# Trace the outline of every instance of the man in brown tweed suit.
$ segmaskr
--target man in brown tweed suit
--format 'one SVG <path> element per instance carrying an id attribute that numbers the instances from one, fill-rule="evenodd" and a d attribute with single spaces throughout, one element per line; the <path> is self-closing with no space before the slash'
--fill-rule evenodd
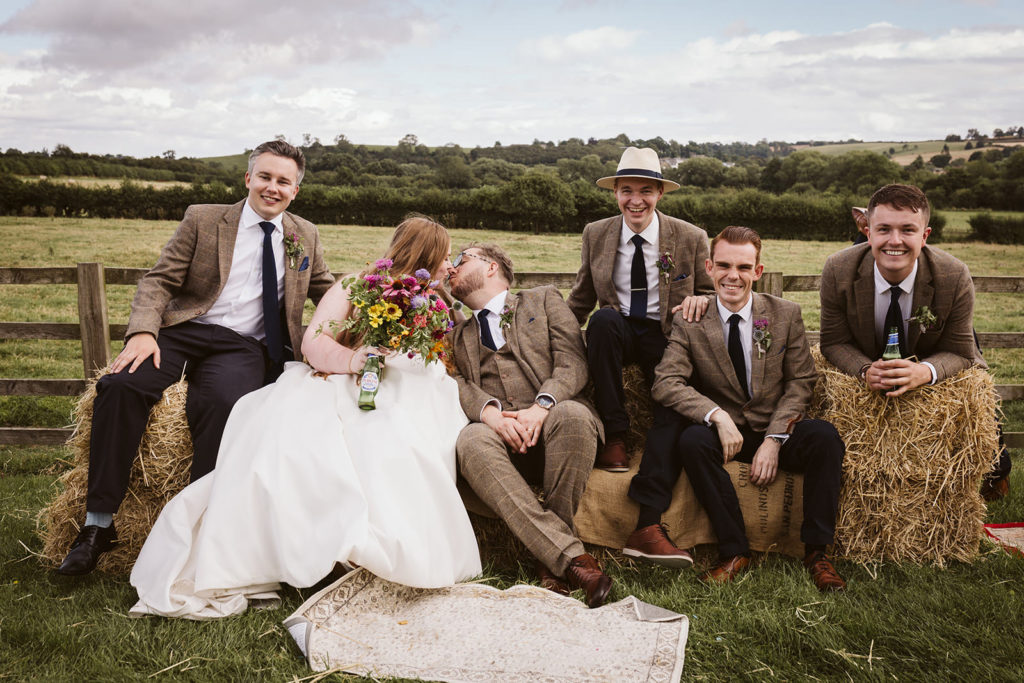
<path id="1" fill-rule="evenodd" d="M 508 290 L 513 279 L 512 261 L 497 245 L 484 244 L 468 246 L 456 257 L 450 279 L 453 295 L 474 313 L 452 331 L 452 351 L 461 402 L 470 423 L 461 433 L 455 446 L 460 472 L 479 497 L 507 523 L 512 531 L 535 556 L 542 586 L 567 595 L 563 576 L 570 586 L 583 589 L 590 608 L 603 604 L 612 583 L 577 537 L 573 519 L 592 468 L 602 428 L 591 406 L 580 395 L 588 379 L 580 328 L 556 289 L 546 286 L 513 294 Z M 530 487 L 531 482 L 544 487 L 543 505 Z"/>
<path id="2" fill-rule="evenodd" d="M 669 506 L 672 490 L 681 470 L 685 470 L 696 494 L 708 514 L 719 543 L 719 563 L 700 577 L 707 582 L 728 582 L 749 565 L 749 547 L 738 499 L 724 464 L 733 459 L 750 463 L 750 481 L 757 485 L 773 482 L 779 468 L 804 473 L 804 518 L 800 536 L 807 547 L 804 562 L 819 590 L 841 590 L 846 586 L 824 552 L 834 538 L 844 446 L 834 427 L 825 421 L 804 419 L 816 379 L 799 306 L 783 299 L 752 292 L 753 282 L 761 277 L 760 237 L 752 229 L 730 226 L 713 239 L 706 269 L 713 281 L 716 295 L 704 316 L 696 323 L 677 315 L 665 355 L 658 366 L 652 393 L 655 400 L 679 413 L 689 424 L 680 434 L 673 453 L 661 461 L 645 456 L 629 494 L 638 503 L 664 511 Z M 630 549 L 637 544 L 632 536 L 626 545 L 626 554 L 646 557 Z"/>
<path id="3" fill-rule="evenodd" d="M 110 373 L 99 380 L 93 409 L 86 521 L 58 571 L 67 575 L 81 575 L 93 570 L 100 554 L 117 543 L 113 519 L 127 488 L 129 474 L 150 410 L 166 388 L 184 376 L 189 380 L 186 413 L 193 439 L 192 481 L 213 470 L 225 422 L 236 400 L 279 374 L 281 364 L 300 348 L 302 313 L 307 296 L 318 302 L 334 281 L 325 264 L 318 232 L 313 224 L 284 211 L 297 193 L 305 166 L 302 151 L 281 140 L 260 144 L 251 154 L 245 179 L 249 197 L 233 205 L 191 205 L 154 267 L 140 280 L 130 316 L 124 349 L 113 362 Z"/>
<path id="4" fill-rule="evenodd" d="M 830 256 L 824 265 L 820 290 L 821 312 L 821 351 L 828 360 L 845 373 L 862 379 L 869 388 L 894 396 L 944 380 L 973 365 L 987 367 L 978 350 L 973 328 L 974 288 L 968 266 L 951 255 L 928 245 L 930 209 L 928 200 L 920 188 L 892 183 L 879 189 L 871 198 L 867 209 L 867 242 L 844 249 Z M 986 498 L 1006 496 L 1011 460 L 1004 447 L 997 467 L 987 477 L 985 486 Z M 891 327 L 896 327 L 902 358 L 893 360 L 880 360 Z M 935 319 L 928 321 L 916 320 L 926 308 Z"/>
<path id="5" fill-rule="evenodd" d="M 567 302 L 580 324 L 587 320 L 587 354 L 596 407 L 607 434 L 606 444 L 597 458 L 596 467 L 614 472 L 626 472 L 630 469 L 627 443 L 630 421 L 625 408 L 622 369 L 624 363 L 637 362 L 649 384 L 664 350 L 674 313 L 687 295 L 711 293 L 712 287 L 703 266 L 708 254 L 707 234 L 699 227 L 667 215 L 655 208 L 664 193 L 680 188 L 678 184 L 662 177 L 660 161 L 654 149 L 629 147 L 624 152 L 615 175 L 597 180 L 598 187 L 613 190 L 621 214 L 586 225 L 582 238 L 581 264 Z M 680 425 L 674 414 L 660 406 L 653 406 L 653 423 L 646 436 L 645 452 L 670 450 Z M 639 526 L 649 526 L 644 519 Z"/>

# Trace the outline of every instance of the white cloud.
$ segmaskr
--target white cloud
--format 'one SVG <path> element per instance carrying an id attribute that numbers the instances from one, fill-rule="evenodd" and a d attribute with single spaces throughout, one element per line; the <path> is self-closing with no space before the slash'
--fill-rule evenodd
<path id="1" fill-rule="evenodd" d="M 593 29 L 589 29 L 563 36 L 551 35 L 524 41 L 520 51 L 528 55 L 535 55 L 546 61 L 555 62 L 569 61 L 601 53 L 616 54 L 632 45 L 642 32 L 635 30 L 626 30 L 608 26 Z"/>

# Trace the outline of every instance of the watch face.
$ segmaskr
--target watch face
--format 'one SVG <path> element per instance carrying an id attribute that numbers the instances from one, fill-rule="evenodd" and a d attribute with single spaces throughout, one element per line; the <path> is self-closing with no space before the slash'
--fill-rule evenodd
<path id="1" fill-rule="evenodd" d="M 550 409 L 554 405 L 554 401 L 549 397 L 545 396 L 541 396 L 536 399 L 536 403 L 541 407 L 546 409 Z"/>

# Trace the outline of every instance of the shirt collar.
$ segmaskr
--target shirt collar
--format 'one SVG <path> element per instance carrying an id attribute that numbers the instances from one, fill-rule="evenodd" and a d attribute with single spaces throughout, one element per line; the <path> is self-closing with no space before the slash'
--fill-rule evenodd
<path id="1" fill-rule="evenodd" d="M 653 212 L 651 223 L 641 233 L 634 233 L 627 224 L 624 216 L 620 234 L 620 244 L 624 245 L 630 242 L 634 235 L 638 234 L 648 243 L 653 244 L 658 237 L 660 224 L 657 212 Z"/>
<path id="2" fill-rule="evenodd" d="M 874 263 L 873 268 L 876 294 L 884 293 L 888 294 L 892 286 L 882 275 L 876 263 Z M 902 281 L 896 285 L 905 293 L 911 293 L 918 269 L 918 262 L 915 260 L 911 273 Z"/>
<path id="3" fill-rule="evenodd" d="M 259 227 L 260 223 L 266 220 L 262 217 L 254 210 L 250 206 L 247 199 L 242 210 L 240 221 L 241 226 L 248 228 Z M 283 213 L 278 215 L 269 222 L 275 224 L 275 232 L 279 232 L 283 234 L 283 229 L 282 225 L 283 217 Z"/>
<path id="4" fill-rule="evenodd" d="M 751 293 L 745 305 L 737 312 L 745 323 L 751 318 L 752 312 L 752 307 L 753 293 Z M 721 319 L 725 324 L 734 313 L 725 307 L 716 295 L 716 302 Z"/>
<path id="5" fill-rule="evenodd" d="M 491 314 L 500 316 L 504 307 L 504 304 L 509 290 L 503 290 L 489 300 L 485 306 L 480 309 L 474 310 L 474 316 L 478 315 L 480 310 L 487 309 Z"/>

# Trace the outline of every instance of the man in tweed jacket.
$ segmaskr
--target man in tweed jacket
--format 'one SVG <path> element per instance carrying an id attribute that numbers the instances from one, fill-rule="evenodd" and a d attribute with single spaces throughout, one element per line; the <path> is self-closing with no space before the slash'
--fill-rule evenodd
<path id="1" fill-rule="evenodd" d="M 750 463 L 750 481 L 757 485 L 773 482 L 779 468 L 804 473 L 804 518 L 800 536 L 807 547 L 804 562 L 819 590 L 841 590 L 846 586 L 824 552 L 834 538 L 844 446 L 834 427 L 825 421 L 804 419 L 817 378 L 798 304 L 752 291 L 753 282 L 761 277 L 760 238 L 751 228 L 727 227 L 713 240 L 706 268 L 714 283 L 716 297 L 698 323 L 677 315 L 665 355 L 658 366 L 652 393 L 655 400 L 680 414 L 690 424 L 680 434 L 674 451 L 662 460 L 645 457 L 629 493 L 641 506 L 663 511 L 669 507 L 672 490 L 681 470 L 685 470 L 696 494 L 708 514 L 719 543 L 719 563 L 700 577 L 709 582 L 729 582 L 749 564 L 749 546 L 736 493 L 723 464 L 733 459 Z M 631 552 L 633 537 L 626 544 L 626 554 L 645 557 L 643 553 Z"/>
<path id="2" fill-rule="evenodd" d="M 821 350 L 824 356 L 844 373 L 860 378 L 872 389 L 894 397 L 922 386 L 940 382 L 971 366 L 987 367 L 979 352 L 973 328 L 974 286 L 967 265 L 944 251 L 928 246 L 930 208 L 927 198 L 918 187 L 896 184 L 881 187 L 872 197 L 867 208 L 867 241 L 830 255 L 824 266 L 820 290 L 821 312 Z M 1006 495 L 1011 464 L 1009 453 L 1003 447 L 998 465 L 986 478 L 985 493 L 990 500 Z M 888 329 L 897 320 L 903 358 L 889 361 L 881 360 Z M 910 321 L 927 309 L 934 318 L 929 321 Z M 898 314 L 889 316 L 888 308 L 898 306 Z"/>
<path id="3" fill-rule="evenodd" d="M 334 281 L 325 264 L 318 232 L 313 224 L 284 211 L 297 193 L 305 165 L 302 151 L 281 140 L 258 145 L 250 157 L 246 180 L 248 198 L 234 205 L 192 205 L 153 267 L 139 282 L 129 321 L 125 346 L 96 388 L 90 444 L 90 461 L 85 523 L 58 572 L 68 575 L 81 575 L 93 570 L 100 554 L 117 542 L 112 519 L 127 489 L 129 473 L 151 409 L 166 388 L 184 376 L 190 381 L 185 411 L 193 438 L 192 481 L 213 470 L 225 421 L 236 400 L 279 374 L 281 362 L 291 359 L 291 349 L 300 349 L 302 313 L 306 296 L 318 301 Z M 271 321 L 264 320 L 264 311 L 273 308 L 276 300 L 278 310 Z M 263 264 L 273 260 L 275 270 L 264 275 Z M 274 338 L 273 350 L 263 340 Z M 268 241 L 273 253 L 263 254 Z"/>
<path id="4" fill-rule="evenodd" d="M 507 523 L 512 531 L 537 558 L 537 571 L 543 587 L 568 594 L 562 576 L 571 587 L 584 589 L 589 607 L 602 605 L 612 584 L 575 534 L 574 516 L 592 468 L 602 429 L 592 407 L 580 395 L 588 379 L 580 328 L 555 288 L 542 287 L 513 294 L 508 291 L 513 275 L 511 260 L 497 245 L 485 244 L 466 247 L 455 260 L 450 279 L 453 295 L 474 312 L 451 332 L 452 351 L 461 402 L 470 423 L 460 434 L 455 448 L 461 473 L 479 497 Z M 544 502 L 539 502 L 529 484 L 543 486 Z"/>
<path id="5" fill-rule="evenodd" d="M 660 162 L 654 149 L 626 148 L 615 175 L 599 179 L 597 185 L 614 191 L 621 214 L 586 225 L 582 238 L 581 265 L 567 303 L 580 323 L 587 321 L 587 357 L 594 388 L 595 403 L 608 437 L 595 466 L 613 472 L 629 471 L 629 451 L 626 444 L 630 423 L 625 407 L 622 373 L 623 363 L 638 362 L 649 384 L 664 350 L 673 314 L 685 297 L 713 291 L 703 265 L 708 255 L 707 234 L 697 226 L 661 213 L 655 208 L 663 193 L 678 189 L 679 185 L 662 177 Z M 645 454 L 653 450 L 670 450 L 678 429 L 678 421 L 672 413 L 659 406 L 653 407 L 653 424 L 646 437 Z M 598 310 L 591 315 L 596 302 Z"/>

